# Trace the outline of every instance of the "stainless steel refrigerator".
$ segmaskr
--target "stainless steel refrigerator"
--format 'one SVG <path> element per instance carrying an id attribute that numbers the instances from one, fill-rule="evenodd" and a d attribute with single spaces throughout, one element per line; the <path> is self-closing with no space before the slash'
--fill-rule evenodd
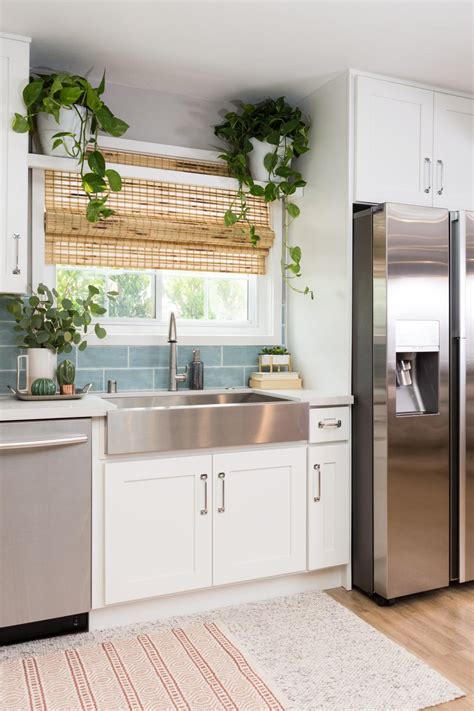
<path id="1" fill-rule="evenodd" d="M 384 602 L 413 593 L 448 586 L 451 580 L 472 578 L 474 490 L 473 486 L 474 426 L 473 408 L 474 382 L 473 272 L 472 215 L 451 215 L 447 210 L 387 203 L 354 213 L 353 276 L 353 389 L 355 397 L 353 412 L 353 584 Z M 472 389 L 463 388 L 464 379 Z M 466 368 L 461 367 L 465 353 Z"/>

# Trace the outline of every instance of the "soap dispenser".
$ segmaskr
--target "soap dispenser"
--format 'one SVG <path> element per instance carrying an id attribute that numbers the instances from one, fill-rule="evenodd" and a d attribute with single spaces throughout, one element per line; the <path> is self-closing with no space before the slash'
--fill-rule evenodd
<path id="1" fill-rule="evenodd" d="M 204 380 L 203 375 L 204 365 L 201 359 L 200 354 L 200 350 L 193 350 L 193 357 L 192 361 L 189 365 L 189 379 L 190 389 L 195 390 L 199 390 L 203 389 Z"/>

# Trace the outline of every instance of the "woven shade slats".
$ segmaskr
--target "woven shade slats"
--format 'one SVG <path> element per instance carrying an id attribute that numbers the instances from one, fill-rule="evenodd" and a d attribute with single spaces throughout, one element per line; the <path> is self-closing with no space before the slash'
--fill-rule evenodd
<path id="1" fill-rule="evenodd" d="M 100 147 L 100 149 L 107 163 L 120 164 L 185 172 L 211 175 L 230 176 L 227 164 L 223 161 L 210 161 L 180 157 L 166 156 L 132 152 Z"/>
<path id="2" fill-rule="evenodd" d="M 274 240 L 274 234 L 269 225 L 269 208 L 262 199 L 248 196 L 249 218 L 256 226 L 261 239 L 257 248 L 251 246 L 247 230 L 241 224 L 225 227 L 223 220 L 224 213 L 235 198 L 235 191 L 230 190 L 124 178 L 122 192 L 110 194 L 108 205 L 117 213 L 103 222 L 89 223 L 84 215 L 88 199 L 81 189 L 80 176 L 76 173 L 45 171 L 45 258 L 47 263 L 92 266 L 150 269 L 165 269 L 260 274 L 265 274 L 266 258 Z"/>

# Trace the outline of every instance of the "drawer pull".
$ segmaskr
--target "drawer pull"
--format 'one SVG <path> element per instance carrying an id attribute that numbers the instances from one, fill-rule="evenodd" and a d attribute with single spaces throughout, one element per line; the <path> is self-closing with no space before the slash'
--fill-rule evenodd
<path id="1" fill-rule="evenodd" d="M 318 422 L 318 428 L 321 429 L 334 429 L 341 428 L 343 422 L 339 419 L 333 418 L 328 418 Z"/>
<path id="2" fill-rule="evenodd" d="M 225 473 L 223 472 L 219 472 L 218 477 L 222 483 L 221 501 L 221 505 L 218 509 L 218 513 L 224 513 L 225 511 Z"/>
<path id="3" fill-rule="evenodd" d="M 313 494 L 313 502 L 319 502 L 321 499 L 321 468 L 320 464 L 315 464 L 313 468 L 317 474 L 318 490 L 317 496 Z"/>
<path id="4" fill-rule="evenodd" d="M 200 478 L 204 483 L 204 507 L 200 510 L 200 514 L 203 515 L 207 515 L 208 511 L 208 484 L 207 480 L 208 478 L 207 474 L 202 474 L 201 473 Z"/>

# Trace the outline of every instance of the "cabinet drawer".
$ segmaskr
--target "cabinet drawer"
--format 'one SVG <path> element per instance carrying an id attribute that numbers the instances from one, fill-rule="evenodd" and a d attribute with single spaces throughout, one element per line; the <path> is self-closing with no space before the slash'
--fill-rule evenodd
<path id="1" fill-rule="evenodd" d="M 344 441 L 349 439 L 350 425 L 350 407 L 333 407 L 331 408 L 314 408 L 310 409 L 310 428 L 309 441 L 312 443 Z"/>

